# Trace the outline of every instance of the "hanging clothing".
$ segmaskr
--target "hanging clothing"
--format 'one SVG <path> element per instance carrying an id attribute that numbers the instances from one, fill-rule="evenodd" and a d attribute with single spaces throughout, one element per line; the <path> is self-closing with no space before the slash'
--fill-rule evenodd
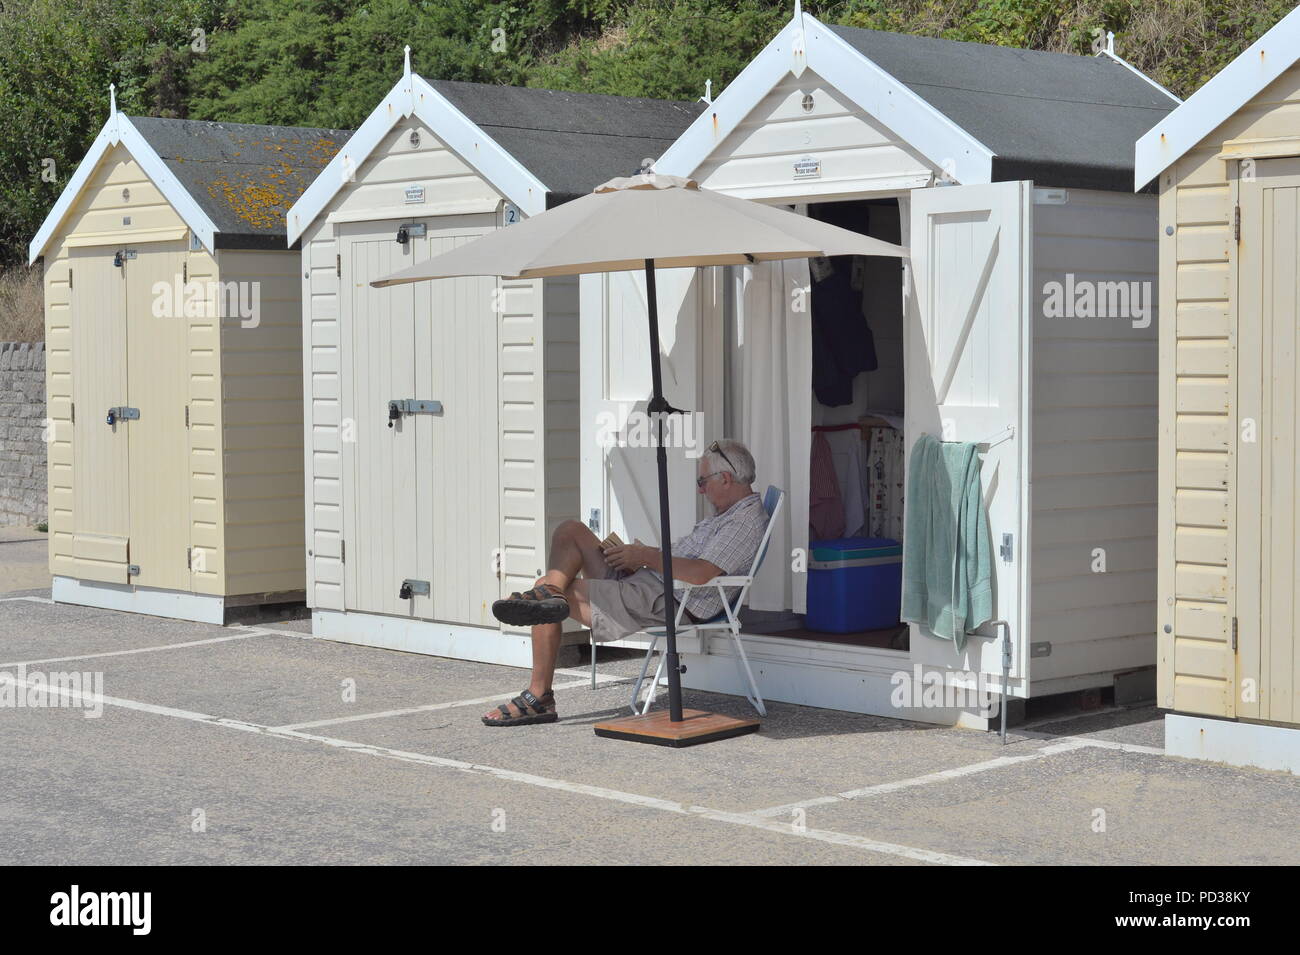
<path id="1" fill-rule="evenodd" d="M 907 531 L 903 546 L 903 577 L 902 620 L 921 624 L 937 637 L 952 640 L 958 653 L 964 648 L 968 633 L 993 617 L 991 537 L 981 489 L 980 464 L 974 443 L 941 442 L 930 434 L 922 434 L 912 451 L 908 488 L 909 506 Z"/>
<path id="2" fill-rule="evenodd" d="M 860 372 L 876 370 L 878 364 L 873 335 L 863 313 L 861 292 L 852 288 L 852 256 L 838 256 L 830 259 L 831 273 L 812 286 L 812 332 L 813 356 L 812 385 L 818 401 L 827 406 L 840 406 L 853 402 L 853 380 Z"/>
<path id="3" fill-rule="evenodd" d="M 831 450 L 833 464 L 842 499 L 844 536 L 849 537 L 859 536 L 866 521 L 865 497 L 863 491 L 866 481 L 864 469 L 862 431 L 856 426 L 848 429 L 822 432 Z"/>
<path id="4" fill-rule="evenodd" d="M 887 427 L 872 427 L 865 429 L 865 470 L 867 508 L 865 536 L 889 538 L 902 542 L 904 538 L 905 457 L 903 436 L 900 431 Z"/>
<path id="5" fill-rule="evenodd" d="M 836 474 L 830 445 L 822 431 L 813 434 L 810 461 L 810 489 L 809 522 L 813 539 L 836 539 L 844 536 L 844 514 L 840 486 Z"/>

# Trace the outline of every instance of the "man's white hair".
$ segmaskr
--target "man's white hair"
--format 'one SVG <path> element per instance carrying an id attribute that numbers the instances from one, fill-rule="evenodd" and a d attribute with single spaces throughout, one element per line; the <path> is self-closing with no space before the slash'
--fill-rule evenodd
<path id="1" fill-rule="evenodd" d="M 733 439 L 723 438 L 713 443 L 720 451 L 708 450 L 704 454 L 709 472 L 719 471 L 734 474 L 737 483 L 744 485 L 752 484 L 756 477 L 756 466 L 752 454 L 742 443 Z"/>

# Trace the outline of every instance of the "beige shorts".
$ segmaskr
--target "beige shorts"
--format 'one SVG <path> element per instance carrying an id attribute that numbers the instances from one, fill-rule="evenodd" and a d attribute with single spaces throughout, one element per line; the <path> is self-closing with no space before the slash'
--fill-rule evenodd
<path id="1" fill-rule="evenodd" d="M 591 630 L 597 643 L 617 640 L 650 627 L 664 625 L 664 583 L 645 567 L 619 580 L 616 570 L 612 568 L 604 579 L 588 578 L 588 592 L 592 619 Z"/>

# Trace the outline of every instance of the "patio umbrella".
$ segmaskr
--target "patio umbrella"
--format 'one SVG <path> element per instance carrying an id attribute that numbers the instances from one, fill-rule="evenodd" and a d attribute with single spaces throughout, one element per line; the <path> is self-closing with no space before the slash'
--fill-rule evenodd
<path id="1" fill-rule="evenodd" d="M 529 278 L 645 269 L 653 392 L 647 409 L 658 423 L 657 466 L 663 568 L 670 722 L 680 728 L 683 718 L 676 640 L 666 452 L 663 440 L 664 414 L 680 411 L 668 405 L 662 391 L 655 269 L 744 264 L 765 261 L 843 255 L 907 257 L 901 247 L 778 208 L 700 188 L 695 181 L 651 172 L 606 182 L 591 193 L 371 283 L 380 287 L 448 277 L 488 275 Z M 694 740 L 737 734 L 708 729 L 707 723 L 694 730 Z M 739 732 L 752 731 L 758 724 L 749 720 Z"/>

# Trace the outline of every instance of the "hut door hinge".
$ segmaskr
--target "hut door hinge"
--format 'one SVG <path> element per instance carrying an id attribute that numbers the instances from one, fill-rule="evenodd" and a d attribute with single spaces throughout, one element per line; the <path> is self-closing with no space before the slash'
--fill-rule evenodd
<path id="1" fill-rule="evenodd" d="M 70 423 L 75 426 L 75 402 L 70 402 Z"/>
<path id="2" fill-rule="evenodd" d="M 344 540 L 340 540 L 340 563 L 346 563 L 346 545 Z"/>
<path id="3" fill-rule="evenodd" d="M 183 261 L 183 284 L 188 282 L 188 263 Z"/>
<path id="4" fill-rule="evenodd" d="M 184 409 L 184 416 L 185 426 L 188 430 L 190 426 L 190 410 L 187 404 Z"/>
<path id="5" fill-rule="evenodd" d="M 68 274 L 68 278 L 69 290 L 73 290 L 73 270 L 69 267 Z"/>
<path id="6" fill-rule="evenodd" d="M 341 254 L 336 254 L 336 276 L 341 277 Z"/>
<path id="7" fill-rule="evenodd" d="M 191 570 L 193 569 L 192 558 L 192 547 L 187 547 L 186 551 L 187 569 Z"/>
<path id="8" fill-rule="evenodd" d="M 1241 209 L 1240 204 L 1234 205 L 1233 222 L 1234 240 L 1239 243 L 1241 238 Z"/>
<path id="9" fill-rule="evenodd" d="M 1238 650 L 1238 633 L 1239 629 L 1238 624 L 1238 618 L 1234 617 L 1232 620 L 1232 649 L 1235 655 Z"/>

